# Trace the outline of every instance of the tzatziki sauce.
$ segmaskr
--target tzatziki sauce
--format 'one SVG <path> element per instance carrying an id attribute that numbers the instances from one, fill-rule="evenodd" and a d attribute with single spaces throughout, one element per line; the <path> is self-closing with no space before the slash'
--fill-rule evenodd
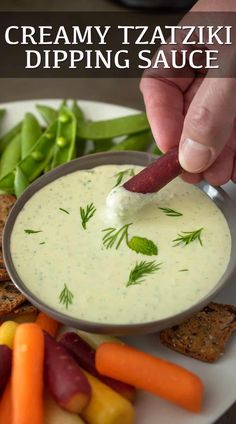
<path id="1" fill-rule="evenodd" d="M 225 217 L 211 199 L 197 187 L 188 184 L 177 178 L 143 204 L 141 209 L 135 203 L 140 201 L 140 195 L 134 196 L 134 207 L 126 214 L 127 200 L 120 195 L 115 210 L 120 210 L 118 214 L 112 212 L 112 195 L 108 196 L 110 192 L 114 191 L 133 175 L 138 173 L 143 167 L 128 165 L 104 165 L 93 169 L 76 171 L 55 180 L 36 192 L 26 203 L 16 219 L 11 236 L 11 254 L 15 268 L 20 278 L 32 293 L 43 302 L 56 310 L 75 318 L 98 323 L 120 324 L 143 323 L 170 317 L 191 307 L 213 289 L 223 274 L 229 261 L 231 249 L 231 236 Z"/>

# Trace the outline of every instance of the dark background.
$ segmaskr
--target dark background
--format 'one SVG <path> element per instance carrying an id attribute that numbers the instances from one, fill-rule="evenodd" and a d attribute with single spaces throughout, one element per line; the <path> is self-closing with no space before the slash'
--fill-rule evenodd
<path id="1" fill-rule="evenodd" d="M 134 78 L 93 78 L 69 79 L 65 78 L 61 79 L 11 79 L 5 78 L 0 80 L 0 102 L 3 102 L 28 99 L 49 98 L 74 98 L 107 102 L 119 104 L 136 108 L 144 109 L 141 93 L 139 91 L 139 80 Z M 86 11 L 123 11 L 127 9 L 118 2 L 113 2 L 110 0 L 0 0 L 0 11 Z M 155 13 L 159 24 L 165 24 L 167 20 L 173 25 L 177 24 L 180 19 L 184 14 L 184 10 L 179 11 L 161 10 L 153 10 L 143 9 L 143 12 L 147 18 Z M 236 424 L 236 405 L 234 405 L 216 424 Z M 181 0 L 177 1 L 181 4 Z"/>

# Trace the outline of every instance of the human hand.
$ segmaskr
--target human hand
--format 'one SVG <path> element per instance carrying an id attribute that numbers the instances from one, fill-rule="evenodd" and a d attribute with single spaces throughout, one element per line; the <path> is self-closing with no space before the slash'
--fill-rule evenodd
<path id="1" fill-rule="evenodd" d="M 184 171 L 183 178 L 190 183 L 196 183 L 203 179 L 214 185 L 221 185 L 227 183 L 231 178 L 236 184 L 236 78 L 213 78 L 202 76 L 201 78 L 192 76 L 187 78 L 159 78 L 158 73 L 148 78 L 148 74 L 142 78 L 140 86 L 144 97 L 148 117 L 154 136 L 161 150 L 166 151 L 179 144 L 179 159 Z M 231 0 L 201 1 L 200 0 L 192 10 L 199 11 L 236 11 L 236 4 Z"/>

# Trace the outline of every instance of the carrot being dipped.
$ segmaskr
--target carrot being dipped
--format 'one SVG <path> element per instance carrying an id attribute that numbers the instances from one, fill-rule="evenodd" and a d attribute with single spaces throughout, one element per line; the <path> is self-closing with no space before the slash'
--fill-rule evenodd
<path id="1" fill-rule="evenodd" d="M 45 333 L 45 375 L 46 385 L 51 395 L 55 399 L 59 406 L 70 412 L 77 413 L 81 412 L 89 402 L 91 395 L 91 389 L 87 379 L 70 353 L 58 342 L 52 338 L 49 334 Z"/>
<path id="2" fill-rule="evenodd" d="M 107 207 L 111 214 L 120 217 L 131 216 L 151 201 L 156 193 L 180 174 L 182 170 L 178 158 L 178 149 L 174 148 L 153 162 L 136 175 L 123 184 L 123 186 L 115 186 L 111 191 L 107 197 L 106 202 Z"/>
<path id="3" fill-rule="evenodd" d="M 174 403 L 192 412 L 200 412 L 203 393 L 203 385 L 201 381 L 197 376 L 185 369 L 177 365 L 155 357 L 135 349 L 126 345 L 121 345 L 110 343 L 104 343 L 98 347 L 96 354 L 96 367 L 99 372 L 104 375 L 121 380 L 138 388 L 148 391 Z"/>
<path id="4" fill-rule="evenodd" d="M 180 174 L 182 170 L 181 166 L 178 159 L 178 148 L 174 148 L 156 160 L 140 172 L 135 176 L 128 180 L 123 186 L 127 190 L 132 192 L 145 194 L 157 192 Z"/>
<path id="5" fill-rule="evenodd" d="M 37 324 L 33 323 L 26 323 L 18 326 L 16 332 L 14 340 L 12 379 L 12 407 L 13 411 L 12 424 L 44 424 L 43 409 L 43 371 L 44 349 L 44 341 L 43 332 Z"/>
<path id="6" fill-rule="evenodd" d="M 108 377 L 105 377 L 98 373 L 95 366 L 95 350 L 84 340 L 77 334 L 73 332 L 69 332 L 63 334 L 60 339 L 60 343 L 71 353 L 80 366 L 107 385 L 129 400 L 133 401 L 135 397 L 135 391 L 134 387 L 122 382 L 113 379 Z"/>

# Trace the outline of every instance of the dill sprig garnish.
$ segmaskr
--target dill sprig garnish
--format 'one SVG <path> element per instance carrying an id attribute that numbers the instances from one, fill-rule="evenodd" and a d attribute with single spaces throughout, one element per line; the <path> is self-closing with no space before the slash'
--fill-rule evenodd
<path id="1" fill-rule="evenodd" d="M 125 176 L 134 176 L 135 174 L 134 169 L 132 168 L 128 168 L 130 169 L 127 169 L 123 171 L 121 171 L 115 174 L 116 179 L 117 177 L 116 184 L 115 183 L 114 188 L 121 184 L 121 183 L 123 180 Z"/>
<path id="2" fill-rule="evenodd" d="M 183 214 L 179 212 L 169 208 L 159 207 L 158 209 L 162 210 L 165 214 L 166 216 L 173 217 L 178 217 L 183 215 Z"/>
<path id="3" fill-rule="evenodd" d="M 64 287 L 59 296 L 59 303 L 62 303 L 68 310 L 69 305 L 73 303 L 73 299 L 74 295 L 73 294 L 68 288 L 66 284 L 64 284 Z"/>
<path id="4" fill-rule="evenodd" d="M 177 243 L 174 244 L 174 247 L 177 246 L 184 244 L 185 246 L 196 240 L 198 240 L 202 247 L 203 244 L 201 238 L 201 234 L 203 230 L 203 228 L 200 228 L 200 229 L 193 231 L 190 232 L 184 231 L 177 235 L 180 236 L 172 241 Z"/>
<path id="5" fill-rule="evenodd" d="M 84 208 L 80 207 L 80 212 L 82 223 L 83 228 L 86 229 L 88 221 L 92 218 L 96 210 L 96 209 L 93 203 L 86 205 L 86 208 Z"/>
<path id="6" fill-rule="evenodd" d="M 162 263 L 157 263 L 154 261 L 147 262 L 145 261 L 140 261 L 142 262 L 137 262 L 135 266 L 131 271 L 129 275 L 129 279 L 126 285 L 126 287 L 133 285 L 141 284 L 144 280 L 143 277 L 154 273 L 161 268 Z"/>
<path id="7" fill-rule="evenodd" d="M 115 248 L 118 249 L 124 238 L 128 244 L 128 229 L 131 224 L 132 226 L 132 222 L 123 226 L 119 229 L 114 228 L 110 227 L 103 230 L 101 231 L 106 232 L 106 233 L 103 238 L 103 244 L 107 249 L 113 247 L 115 243 L 117 243 L 116 244 Z"/>
<path id="8" fill-rule="evenodd" d="M 59 210 L 67 214 L 70 214 L 67 210 L 63 208 L 59 208 Z"/>
<path id="9" fill-rule="evenodd" d="M 36 230 L 26 229 L 23 231 L 27 234 L 35 234 L 43 232 L 40 230 Z"/>
<path id="10" fill-rule="evenodd" d="M 114 246 L 117 250 L 121 244 L 124 239 L 129 249 L 141 254 L 150 256 L 157 255 L 158 251 L 156 244 L 152 241 L 148 239 L 143 237 L 135 236 L 129 239 L 128 229 L 133 224 L 131 223 L 125 225 L 118 229 L 111 227 L 107 228 L 101 231 L 106 232 L 103 238 L 103 245 L 108 249 Z"/>

